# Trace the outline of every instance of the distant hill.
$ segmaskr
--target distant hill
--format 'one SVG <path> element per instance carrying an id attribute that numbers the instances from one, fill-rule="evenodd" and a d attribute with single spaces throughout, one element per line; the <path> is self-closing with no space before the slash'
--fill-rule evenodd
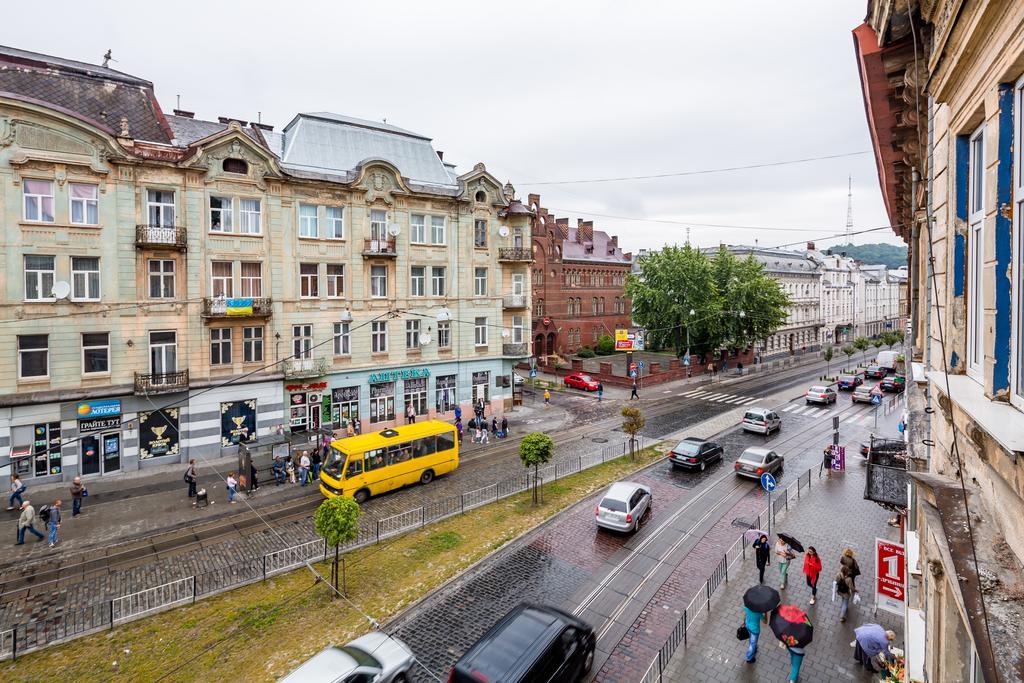
<path id="1" fill-rule="evenodd" d="M 900 246 L 884 243 L 872 243 L 859 245 L 850 244 L 833 246 L 829 249 L 836 254 L 844 252 L 849 256 L 871 265 L 884 265 L 890 268 L 897 268 L 907 265 L 907 250 L 906 246 Z"/>

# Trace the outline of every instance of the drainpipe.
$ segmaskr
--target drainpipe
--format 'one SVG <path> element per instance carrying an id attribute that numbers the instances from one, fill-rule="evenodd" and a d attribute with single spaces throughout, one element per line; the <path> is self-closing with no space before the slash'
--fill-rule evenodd
<path id="1" fill-rule="evenodd" d="M 934 225 L 933 202 L 934 160 L 934 98 L 929 95 L 928 104 L 927 128 L 928 142 L 927 165 L 926 204 L 926 221 L 929 228 Z M 925 309 L 926 313 L 925 320 L 924 365 L 926 371 L 931 368 L 931 341 L 932 337 L 931 326 L 932 290 L 931 281 L 934 276 L 933 265 L 928 259 L 926 272 L 925 291 L 926 298 Z M 926 413 L 926 451 L 928 462 L 930 463 L 932 445 L 931 413 Z M 930 385 L 926 383 L 925 388 L 926 405 L 931 407 L 931 396 Z M 926 231 L 926 235 L 930 236 L 930 232 Z"/>

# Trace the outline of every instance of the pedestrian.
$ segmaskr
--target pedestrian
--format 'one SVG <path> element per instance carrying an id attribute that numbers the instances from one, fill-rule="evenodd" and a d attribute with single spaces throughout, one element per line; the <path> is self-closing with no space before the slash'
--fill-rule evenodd
<path id="1" fill-rule="evenodd" d="M 80 476 L 75 476 L 69 491 L 72 495 L 73 507 L 72 517 L 78 516 L 81 512 L 81 507 L 83 498 L 88 492 L 82 483 Z"/>
<path id="2" fill-rule="evenodd" d="M 866 623 L 855 629 L 855 640 L 852 644 L 855 648 L 854 657 L 869 673 L 877 673 L 876 662 L 880 667 L 884 666 L 883 659 L 886 663 L 895 657 L 890 648 L 890 644 L 896 639 L 896 633 L 891 630 L 885 630 L 880 625 L 872 623 Z"/>
<path id="3" fill-rule="evenodd" d="M 250 461 L 250 473 L 251 491 L 255 492 L 259 488 L 258 481 L 258 470 L 254 462 Z"/>
<path id="4" fill-rule="evenodd" d="M 9 496 L 9 502 L 7 510 L 15 510 L 16 508 L 20 509 L 23 501 L 22 494 L 27 490 L 27 486 L 22 483 L 18 475 L 16 474 L 11 476 L 11 492 Z M 17 506 L 15 506 L 15 502 L 17 502 Z"/>
<path id="5" fill-rule="evenodd" d="M 822 466 L 826 473 L 827 478 L 832 478 L 833 453 L 833 449 L 831 445 L 824 447 Z"/>
<path id="6" fill-rule="evenodd" d="M 354 426 L 354 420 L 348 419 L 346 422 L 346 436 L 350 437 L 355 435 Z"/>
<path id="7" fill-rule="evenodd" d="M 279 486 L 286 482 L 286 470 L 284 462 L 279 455 L 275 455 L 273 461 L 272 470 L 275 481 L 275 486 Z"/>
<path id="8" fill-rule="evenodd" d="M 457 417 L 455 421 L 455 426 L 457 431 L 457 435 L 459 443 L 461 444 L 463 440 L 463 425 L 461 419 Z"/>
<path id="9" fill-rule="evenodd" d="M 36 516 L 35 510 L 31 505 L 29 500 L 24 500 L 21 505 L 21 512 L 18 525 L 16 545 L 24 544 L 24 538 L 26 530 L 32 532 L 41 542 L 44 538 L 44 535 L 34 528 L 34 523 Z"/>
<path id="10" fill-rule="evenodd" d="M 856 578 L 862 573 L 855 558 L 855 554 L 852 548 L 847 547 L 844 550 L 840 559 L 840 564 L 848 567 L 850 576 L 853 581 L 854 588 L 856 588 Z"/>
<path id="11" fill-rule="evenodd" d="M 602 402 L 603 392 L 604 390 L 603 383 L 599 381 L 598 383 L 597 390 L 597 396 L 598 402 Z"/>
<path id="12" fill-rule="evenodd" d="M 834 580 L 833 587 L 833 601 L 837 596 L 840 600 L 840 623 L 845 622 L 849 608 L 850 602 L 856 593 L 855 583 L 849 569 L 846 565 L 842 565 Z"/>
<path id="13" fill-rule="evenodd" d="M 551 395 L 549 390 L 545 389 L 543 396 L 545 406 L 549 406 L 550 402 Z"/>
<path id="14" fill-rule="evenodd" d="M 407 424 L 414 424 L 416 419 L 416 413 L 411 402 L 407 403 L 405 412 L 406 416 Z"/>
<path id="15" fill-rule="evenodd" d="M 816 601 L 817 585 L 822 566 L 821 560 L 813 546 L 809 546 L 805 554 L 803 569 L 807 584 L 811 589 L 811 597 L 808 604 L 814 605 Z"/>
<path id="16" fill-rule="evenodd" d="M 632 382 L 632 386 L 630 400 L 637 399 L 639 398 L 638 393 L 638 388 L 637 383 L 635 380 Z"/>
<path id="17" fill-rule="evenodd" d="M 805 649 L 802 647 L 796 647 L 786 646 L 790 656 L 791 668 L 789 679 L 790 683 L 797 683 L 799 678 L 799 674 L 805 654 Z"/>
<path id="18" fill-rule="evenodd" d="M 62 501 L 58 498 L 49 509 L 49 513 L 48 517 L 45 521 L 47 525 L 49 541 L 48 547 L 53 548 L 58 541 L 58 533 L 61 523 L 61 511 Z"/>
<path id="19" fill-rule="evenodd" d="M 501 421 L 501 433 L 504 435 L 502 436 L 507 438 L 509 434 L 508 431 L 508 422 L 507 418 L 503 415 Z"/>
<path id="20" fill-rule="evenodd" d="M 288 458 L 286 465 L 286 474 L 288 479 L 292 484 L 296 484 L 295 464 L 293 458 Z"/>
<path id="21" fill-rule="evenodd" d="M 481 436 L 481 444 L 489 444 L 489 432 L 487 428 L 486 422 L 484 422 L 482 429 L 478 430 Z"/>
<path id="22" fill-rule="evenodd" d="M 456 405 L 454 409 L 454 416 L 456 421 L 461 420 L 462 412 L 461 406 L 457 405 Z"/>
<path id="23" fill-rule="evenodd" d="M 322 458 L 319 451 L 315 451 L 311 457 L 311 464 L 312 468 L 311 475 L 311 480 L 318 480 L 322 463 Z"/>
<path id="24" fill-rule="evenodd" d="M 498 425 L 497 416 L 492 416 L 491 426 L 491 430 L 494 437 L 498 439 L 498 429 L 499 431 Z"/>
<path id="25" fill-rule="evenodd" d="M 755 560 L 759 573 L 759 584 L 764 584 L 764 575 L 766 566 L 770 563 L 770 548 L 768 536 L 762 533 L 753 545 L 755 553 Z"/>
<path id="26" fill-rule="evenodd" d="M 744 605 L 744 624 L 748 632 L 749 643 L 745 658 L 747 663 L 754 663 L 756 660 L 760 630 L 762 621 L 767 621 L 767 614 L 753 611 Z"/>
<path id="27" fill-rule="evenodd" d="M 482 435 L 480 427 L 479 428 L 478 423 L 474 431 L 474 435 L 473 442 L 478 443 L 482 442 Z"/>
<path id="28" fill-rule="evenodd" d="M 195 459 L 190 459 L 188 467 L 184 476 L 184 480 L 188 485 L 188 498 L 195 498 L 197 491 L 197 483 L 198 479 Z"/>
<path id="29" fill-rule="evenodd" d="M 233 504 L 235 503 L 234 499 L 237 489 L 238 481 L 235 477 L 235 472 L 230 472 L 226 479 L 226 486 L 228 494 L 228 499 L 229 503 Z"/>
<path id="30" fill-rule="evenodd" d="M 299 461 L 298 476 L 301 486 L 306 486 L 311 464 L 311 461 L 307 452 L 302 450 Z"/>
<path id="31" fill-rule="evenodd" d="M 790 561 L 796 556 L 791 547 L 782 537 L 778 537 L 775 546 L 774 551 L 778 562 L 780 578 L 780 590 L 786 589 Z"/>

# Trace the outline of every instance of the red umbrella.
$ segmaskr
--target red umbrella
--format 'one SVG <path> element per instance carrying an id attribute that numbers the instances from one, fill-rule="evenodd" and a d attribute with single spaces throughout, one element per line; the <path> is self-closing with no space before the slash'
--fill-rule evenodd
<path id="1" fill-rule="evenodd" d="M 789 647 L 804 647 L 813 641 L 813 626 L 807 614 L 796 605 L 782 605 L 772 612 L 769 623 L 776 637 L 784 644 Z"/>

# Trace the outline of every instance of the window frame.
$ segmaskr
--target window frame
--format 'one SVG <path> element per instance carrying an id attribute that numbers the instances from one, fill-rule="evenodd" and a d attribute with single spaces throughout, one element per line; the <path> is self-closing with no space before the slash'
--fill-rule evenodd
<path id="1" fill-rule="evenodd" d="M 43 254 L 24 254 L 22 259 L 24 279 L 23 283 L 24 287 L 23 298 L 25 302 L 53 302 L 57 299 L 52 296 L 53 285 L 56 280 L 56 256 Z M 28 261 L 29 257 L 46 258 L 51 259 L 51 265 L 50 269 L 28 269 Z M 40 296 L 33 298 L 28 298 L 29 288 L 29 273 L 33 274 L 37 291 Z M 48 288 L 42 286 L 45 280 L 45 275 L 48 273 L 50 277 L 50 284 Z"/>
<path id="2" fill-rule="evenodd" d="M 238 197 L 238 227 L 237 234 L 249 236 L 262 236 L 262 200 L 257 197 Z M 255 202 L 256 210 L 246 209 L 243 204 L 245 202 Z M 252 230 L 252 224 L 255 215 L 256 230 Z"/>
<path id="3" fill-rule="evenodd" d="M 375 354 L 388 353 L 388 330 L 387 321 L 371 321 L 371 353 Z"/>
<path id="4" fill-rule="evenodd" d="M 427 244 L 427 214 L 412 213 L 409 220 L 410 229 L 410 244 Z M 419 229 L 419 237 L 417 240 L 417 229 Z M 419 224 L 415 219 L 420 219 Z"/>
<path id="5" fill-rule="evenodd" d="M 69 224 L 74 225 L 95 227 L 99 225 L 98 204 L 98 200 L 99 186 L 92 183 L 68 182 L 68 196 Z M 74 187 L 87 187 L 92 189 L 94 195 L 90 198 L 74 197 Z M 79 221 L 74 220 L 75 213 L 74 209 L 76 203 L 82 203 L 82 214 L 85 220 Z M 88 220 L 90 206 L 95 212 L 96 220 L 92 221 Z"/>
<path id="6" fill-rule="evenodd" d="M 487 317 L 474 317 L 474 344 L 475 348 L 486 348 L 488 345 L 488 340 Z"/>
<path id="7" fill-rule="evenodd" d="M 102 297 L 102 288 L 100 258 L 89 256 L 73 256 L 70 258 L 71 264 L 71 274 L 72 286 L 71 301 L 80 302 L 99 302 Z M 95 260 L 96 270 L 83 270 L 76 267 L 81 260 Z M 85 289 L 85 296 L 79 296 L 79 274 L 83 274 L 83 281 Z M 91 296 L 93 279 L 95 283 L 95 296 Z"/>
<path id="8" fill-rule="evenodd" d="M 452 345 L 451 332 L 451 321 L 439 321 L 437 325 L 437 343 L 439 349 L 451 349 Z"/>
<path id="9" fill-rule="evenodd" d="M 314 344 L 313 329 L 313 325 L 309 323 L 292 324 L 292 358 L 297 359 L 311 359 Z"/>
<path id="10" fill-rule="evenodd" d="M 233 291 L 233 261 L 214 260 L 210 262 L 210 294 L 211 298 L 231 298 L 234 296 Z M 215 275 L 215 269 L 217 265 L 222 265 L 226 263 L 229 267 L 229 275 L 225 277 L 224 275 Z M 224 292 L 220 294 L 216 293 L 217 287 L 215 286 L 218 281 L 226 286 Z"/>
<path id="11" fill-rule="evenodd" d="M 388 298 L 388 272 L 387 265 L 371 264 L 370 269 L 370 296 L 374 299 L 384 299 Z M 384 272 L 382 276 L 378 275 L 380 271 Z M 377 282 L 381 283 L 378 288 Z"/>
<path id="12" fill-rule="evenodd" d="M 56 222 L 54 179 L 32 178 L 22 178 L 22 220 L 26 222 L 46 224 L 51 224 Z M 28 191 L 28 182 L 37 183 L 44 183 L 48 185 L 49 190 L 49 194 L 40 194 Z M 28 214 L 29 198 L 34 198 L 38 218 L 30 218 Z M 50 220 L 45 220 L 43 210 L 43 206 L 47 197 L 49 200 Z"/>
<path id="13" fill-rule="evenodd" d="M 233 361 L 232 336 L 232 327 L 210 327 L 210 363 L 211 367 L 222 367 L 232 365 Z M 217 348 L 217 353 L 218 361 L 214 362 L 214 348 Z"/>
<path id="14" fill-rule="evenodd" d="M 418 266 L 414 265 L 410 267 L 410 297 L 424 297 L 426 289 L 425 287 L 426 279 L 426 266 Z M 419 275 L 414 271 L 420 270 Z"/>
<path id="15" fill-rule="evenodd" d="M 325 238 L 333 240 L 345 240 L 345 207 L 341 206 L 325 206 L 325 221 L 327 232 Z M 334 211 L 340 212 L 340 217 L 335 217 L 330 214 Z"/>
<path id="16" fill-rule="evenodd" d="M 81 357 L 81 373 L 83 377 L 96 377 L 107 376 L 111 375 L 110 332 L 82 332 L 80 335 Z M 106 369 L 99 371 L 87 371 L 86 354 L 87 350 L 98 350 L 100 349 L 105 350 L 105 355 Z M 86 344 L 86 336 L 91 335 L 99 335 L 101 334 L 106 337 L 106 344 Z"/>
<path id="17" fill-rule="evenodd" d="M 176 191 L 172 189 L 163 189 L 146 187 L 146 216 L 147 226 L 152 227 L 174 228 L 176 221 L 176 202 L 177 198 Z M 156 193 L 162 194 L 166 193 L 171 195 L 171 199 L 170 203 L 159 201 L 153 201 L 151 194 Z M 152 213 L 154 208 L 158 209 L 159 220 L 155 222 L 152 219 Z M 169 224 L 166 218 L 167 213 L 171 214 Z"/>
<path id="18" fill-rule="evenodd" d="M 487 297 L 487 292 L 488 268 L 484 267 L 474 267 L 474 296 L 483 297 Z"/>
<path id="19" fill-rule="evenodd" d="M 49 363 L 50 359 L 49 350 L 49 334 L 34 334 L 16 335 L 16 347 L 18 355 L 17 380 L 20 382 L 47 381 L 50 377 L 49 372 Z M 46 372 L 40 375 L 27 375 L 23 374 L 25 354 L 44 353 Z M 23 349 L 21 339 L 29 337 L 42 337 L 45 341 L 45 346 L 40 348 L 36 347 Z"/>
<path id="20" fill-rule="evenodd" d="M 147 291 L 150 299 L 163 300 L 174 299 L 176 294 L 176 261 L 173 259 L 147 259 L 147 272 L 148 284 Z M 163 293 L 163 286 L 168 275 L 170 278 L 171 291 L 169 296 L 153 296 L 153 290 L 154 278 L 157 278 L 160 284 L 159 290 Z M 163 270 L 163 265 L 161 265 L 161 269 L 156 272 L 152 270 L 154 264 L 166 264 L 170 262 L 171 268 L 170 272 Z"/>
<path id="21" fill-rule="evenodd" d="M 327 299 L 341 299 L 345 298 L 345 263 L 329 263 L 325 265 L 326 295 Z M 336 272 L 332 273 L 332 269 L 340 269 L 340 273 Z"/>
<path id="22" fill-rule="evenodd" d="M 299 299 L 319 299 L 319 263 L 299 263 L 300 286 L 299 293 Z M 314 272 L 304 272 L 304 270 L 308 270 L 312 268 Z"/>
<path id="23" fill-rule="evenodd" d="M 243 334 L 243 363 L 263 363 L 265 356 L 265 326 L 247 326 L 242 328 Z M 254 353 L 258 349 L 259 354 Z"/>
<path id="24" fill-rule="evenodd" d="M 443 298 L 447 296 L 447 270 L 446 266 L 431 266 L 431 297 Z"/>
<path id="25" fill-rule="evenodd" d="M 488 219 L 474 218 L 473 234 L 474 248 L 485 249 L 488 247 Z"/>
<path id="26" fill-rule="evenodd" d="M 208 198 L 208 222 L 210 232 L 220 234 L 230 234 L 235 232 L 234 228 L 235 220 L 235 202 L 233 197 L 214 194 L 210 194 Z M 214 218 L 215 212 L 218 217 L 221 227 L 215 227 Z M 213 204 L 215 200 L 222 203 L 222 206 L 215 208 Z M 223 206 L 224 201 L 227 203 L 227 207 Z"/>
<path id="27" fill-rule="evenodd" d="M 419 338 L 421 327 L 419 319 L 409 319 L 405 320 L 406 351 L 419 351 L 421 347 Z"/>
<path id="28" fill-rule="evenodd" d="M 445 246 L 447 243 L 447 220 L 445 216 L 430 215 L 430 244 L 437 246 Z M 439 234 L 440 239 L 437 238 Z"/>
<path id="29" fill-rule="evenodd" d="M 525 316 L 517 315 L 512 315 L 512 343 L 517 344 L 525 343 Z M 593 329 L 597 332 L 597 328 Z"/>
<path id="30" fill-rule="evenodd" d="M 371 240 L 384 241 L 389 240 L 388 229 L 388 224 L 387 211 L 382 209 L 370 209 L 369 231 Z"/>
<path id="31" fill-rule="evenodd" d="M 967 178 L 968 196 L 967 262 L 966 273 L 968 281 L 967 292 L 967 310 L 968 314 L 966 367 L 968 375 L 984 385 L 985 350 L 984 327 L 984 268 L 985 220 L 985 161 L 986 125 L 983 123 L 971 133 L 968 142 L 968 174 Z"/>
<path id="32" fill-rule="evenodd" d="M 242 261 L 239 265 L 239 273 L 240 295 L 245 298 L 262 298 L 263 294 L 262 265 L 262 261 Z M 259 272 L 258 278 L 246 273 L 246 265 L 253 265 L 258 266 Z"/>
<path id="33" fill-rule="evenodd" d="M 302 239 L 319 239 L 319 208 L 317 204 L 298 203 L 297 212 L 299 223 L 298 237 Z M 313 208 L 313 216 L 303 215 L 303 209 L 308 209 Z M 307 234 L 311 228 L 312 234 Z"/>
<path id="34" fill-rule="evenodd" d="M 351 356 L 351 323 L 347 322 L 335 322 L 333 325 L 333 350 L 335 356 Z"/>

